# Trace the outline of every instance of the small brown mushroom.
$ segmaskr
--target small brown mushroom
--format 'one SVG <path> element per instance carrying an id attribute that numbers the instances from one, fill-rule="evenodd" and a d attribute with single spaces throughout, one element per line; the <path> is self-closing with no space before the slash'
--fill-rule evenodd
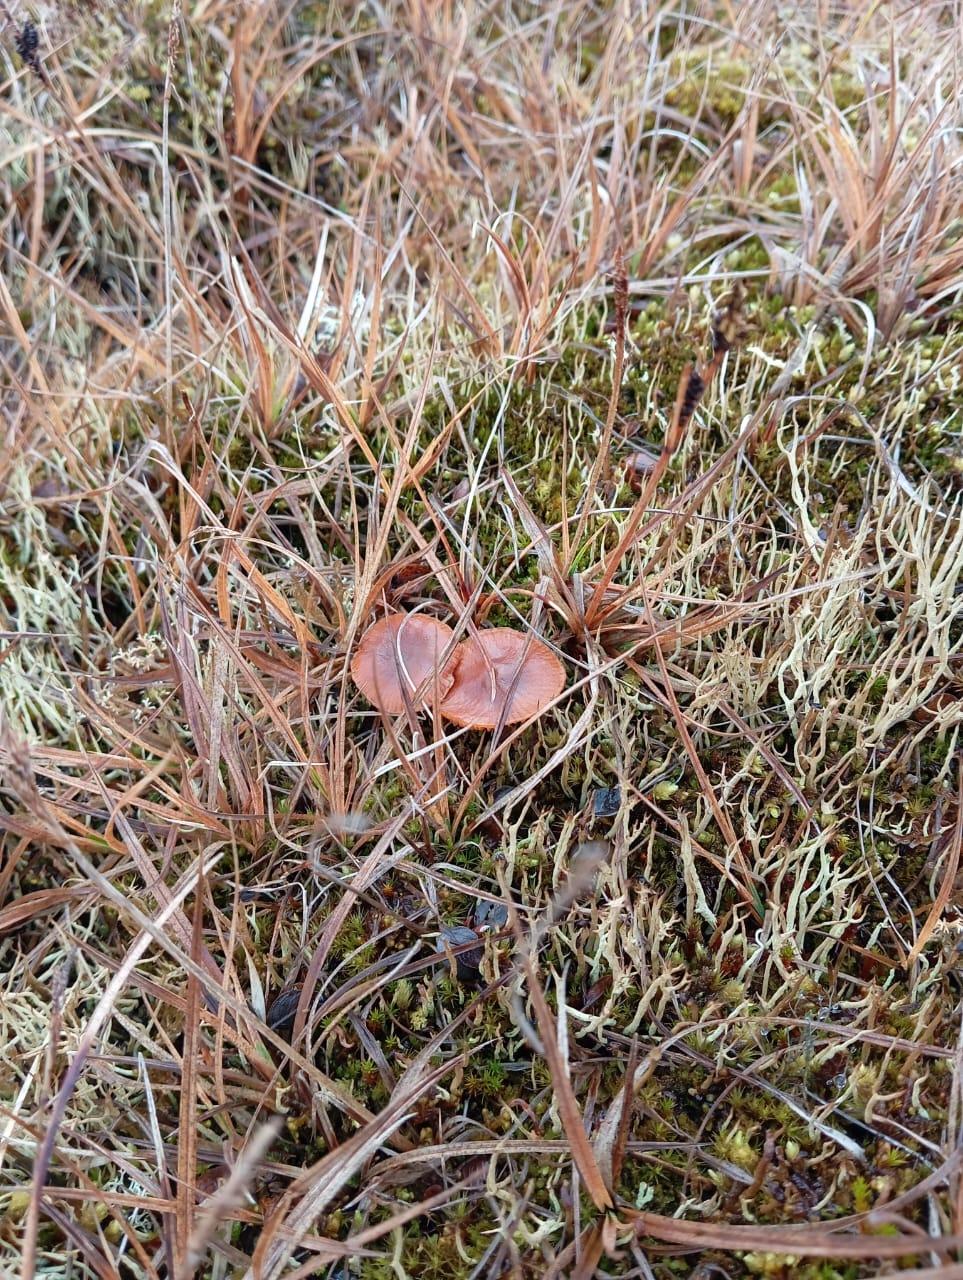
<path id="1" fill-rule="evenodd" d="M 436 686 L 442 699 L 453 685 L 450 666 L 440 670 L 441 657 L 452 636 L 452 629 L 442 622 L 421 614 L 393 613 L 378 621 L 365 632 L 351 665 L 351 674 L 357 686 L 371 703 L 387 714 L 396 715 L 405 709 L 406 698 L 412 701 L 415 690 L 422 686 L 422 694 L 414 705 L 421 707 L 433 700 Z"/>
<path id="2" fill-rule="evenodd" d="M 535 715 L 560 693 L 565 683 L 565 672 L 562 664 L 546 645 L 512 628 L 497 628 L 478 632 L 477 637 L 466 639 L 456 648 L 452 668 L 454 680 L 440 707 L 441 715 L 457 725 L 473 728 L 495 728 L 499 723 L 510 724 L 526 720 Z"/>

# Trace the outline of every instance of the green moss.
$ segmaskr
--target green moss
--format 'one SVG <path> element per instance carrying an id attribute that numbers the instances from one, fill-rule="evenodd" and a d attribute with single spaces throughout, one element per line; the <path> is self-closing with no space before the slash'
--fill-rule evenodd
<path id="1" fill-rule="evenodd" d="M 710 60 L 697 50 L 692 55 L 676 57 L 674 69 L 678 78 L 665 94 L 665 103 L 683 114 L 694 119 L 704 114 L 727 124 L 732 124 L 745 102 L 745 91 L 752 74 L 750 64 L 736 60 Z"/>

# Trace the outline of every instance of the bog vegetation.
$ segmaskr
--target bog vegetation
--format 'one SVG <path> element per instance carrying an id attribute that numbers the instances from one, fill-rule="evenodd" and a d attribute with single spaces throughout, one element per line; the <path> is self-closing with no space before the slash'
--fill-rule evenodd
<path id="1" fill-rule="evenodd" d="M 963 1275 L 961 956 L 963 552 L 963 47 L 955 3 L 470 0 L 213 0 L 29 6 L 2 8 L 0 389 L 0 1275 L 88 1280 L 225 1280 L 768 1276 L 815 1280 Z M 414 618 L 421 645 L 386 650 L 398 697 L 356 684 L 363 636 Z M 544 661 L 551 685 L 520 709 L 521 662 Z"/>

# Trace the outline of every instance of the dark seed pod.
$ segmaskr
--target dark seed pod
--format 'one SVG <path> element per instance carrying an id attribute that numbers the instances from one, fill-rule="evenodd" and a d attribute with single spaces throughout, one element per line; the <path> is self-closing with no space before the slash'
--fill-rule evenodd
<path id="1" fill-rule="evenodd" d="M 620 811 L 622 799 L 621 787 L 617 785 L 612 787 L 596 789 L 593 794 L 593 815 L 597 818 L 607 818 L 615 816 Z"/>
<path id="2" fill-rule="evenodd" d="M 729 338 L 721 325 L 714 325 L 711 334 L 713 356 L 723 354 L 730 349 L 731 343 Z"/>
<path id="3" fill-rule="evenodd" d="M 476 927 L 488 930 L 499 930 L 507 925 L 509 916 L 508 909 L 504 904 L 491 901 L 487 899 L 480 899 L 476 906 L 474 914 L 474 923 Z"/>
<path id="4" fill-rule="evenodd" d="M 281 990 L 266 1012 L 266 1023 L 269 1028 L 277 1033 L 281 1033 L 289 1029 L 294 1020 L 302 988 L 298 985 Z"/>
<path id="5" fill-rule="evenodd" d="M 480 943 L 479 935 L 472 929 L 465 926 L 451 926 L 442 929 L 439 937 L 436 941 L 435 948 L 437 952 L 444 953 L 449 949 L 453 950 L 471 943 Z M 482 946 L 478 946 L 455 956 L 457 977 L 459 981 L 468 982 L 476 980 L 478 976 L 483 953 Z"/>

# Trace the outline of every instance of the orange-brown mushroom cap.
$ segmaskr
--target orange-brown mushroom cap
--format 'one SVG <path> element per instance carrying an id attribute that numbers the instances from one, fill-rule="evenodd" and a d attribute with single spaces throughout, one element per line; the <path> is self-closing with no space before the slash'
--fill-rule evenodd
<path id="1" fill-rule="evenodd" d="M 456 648 L 452 669 L 454 680 L 440 708 L 442 716 L 458 725 L 473 728 L 495 728 L 499 723 L 510 724 L 526 720 L 538 713 L 560 693 L 565 683 L 564 666 L 545 644 L 513 629 L 497 628 L 478 632 L 477 637 L 466 639 Z"/>
<path id="2" fill-rule="evenodd" d="M 351 665 L 351 674 L 357 686 L 371 703 L 387 714 L 399 714 L 405 709 L 406 697 L 418 708 L 433 701 L 436 686 L 442 699 L 453 684 L 450 669 L 440 670 L 443 653 L 453 634 L 451 628 L 436 619 L 418 614 L 393 613 L 378 621 L 365 632 Z M 414 692 L 422 687 L 421 696 L 415 701 Z"/>

